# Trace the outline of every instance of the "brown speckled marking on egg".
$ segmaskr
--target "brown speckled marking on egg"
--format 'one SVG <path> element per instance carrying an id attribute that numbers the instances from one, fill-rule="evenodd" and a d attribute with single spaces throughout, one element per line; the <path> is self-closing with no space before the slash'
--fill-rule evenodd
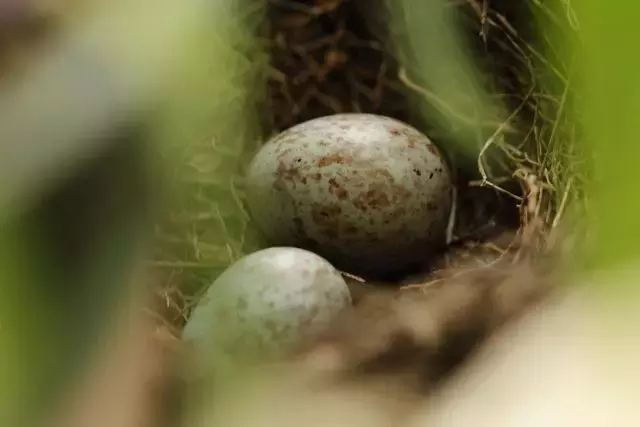
<path id="1" fill-rule="evenodd" d="M 254 158 L 247 176 L 248 205 L 254 219 L 273 244 L 299 246 L 319 253 L 339 268 L 361 275 L 372 275 L 398 270 L 444 243 L 444 235 L 451 204 L 451 177 L 448 169 L 437 149 L 430 140 L 414 128 L 391 118 L 365 114 L 342 114 L 316 119 L 293 127 L 267 142 Z"/>

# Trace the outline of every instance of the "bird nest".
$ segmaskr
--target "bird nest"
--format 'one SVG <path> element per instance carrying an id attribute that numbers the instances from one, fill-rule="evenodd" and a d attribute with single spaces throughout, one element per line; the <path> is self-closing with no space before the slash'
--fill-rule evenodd
<path id="1" fill-rule="evenodd" d="M 508 107 L 510 118 L 498 120 L 499 132 L 489 135 L 478 148 L 473 163 L 452 164 L 457 179 L 456 198 L 448 233 L 449 246 L 422 275 L 405 278 L 400 284 L 414 287 L 440 280 L 451 271 L 494 268 L 506 261 L 536 260 L 558 246 L 560 231 L 569 232 L 562 222 L 563 215 L 582 200 L 582 178 L 577 168 L 575 143 L 579 130 L 574 120 L 563 112 L 572 96 L 568 81 L 569 65 L 555 54 L 555 41 L 539 36 L 533 21 L 549 21 L 563 37 L 573 37 L 571 14 L 548 9 L 537 2 L 526 2 L 517 5 L 508 1 L 487 2 L 467 0 L 448 3 L 455 12 L 474 59 L 482 71 L 492 98 Z M 265 138 L 312 118 L 338 113 L 357 112 L 380 114 L 404 121 L 423 131 L 446 152 L 451 138 L 432 126 L 417 105 L 434 101 L 433 94 L 419 84 L 396 58 L 383 31 L 378 31 L 374 17 L 384 15 L 384 2 L 369 3 L 353 0 L 272 0 L 267 3 L 266 45 L 269 55 L 267 89 L 261 116 Z M 201 268 L 205 262 L 195 261 L 159 263 L 171 278 L 161 292 L 163 307 L 170 301 L 181 300 L 176 304 L 170 303 L 171 323 L 180 326 L 186 319 L 184 306 L 198 301 L 191 286 L 186 304 L 179 295 L 186 289 L 176 277 L 195 283 L 198 294 L 211 282 L 211 271 Z M 360 290 L 362 280 L 345 272 L 353 286 Z M 363 8 L 379 10 L 379 15 L 363 12 Z"/>
<path id="2" fill-rule="evenodd" d="M 566 236 L 574 232 L 562 222 L 565 214 L 583 199 L 582 188 L 583 178 L 571 162 L 578 156 L 574 142 L 578 132 L 576 123 L 562 112 L 571 96 L 566 77 L 566 64 L 545 52 L 554 51 L 540 40 L 531 24 L 535 12 L 565 20 L 555 24 L 572 35 L 569 15 L 559 15 L 533 2 L 487 2 L 471 0 L 451 3 L 491 87 L 492 95 L 513 109 L 509 132 L 488 138 L 481 146 L 475 163 L 453 166 L 457 180 L 457 196 L 448 232 L 449 246 L 429 263 L 429 269 L 393 283 L 371 282 L 343 271 L 357 308 L 338 320 L 329 333 L 302 353 L 302 370 L 317 369 L 316 363 L 335 363 L 329 368 L 341 378 L 374 378 L 382 371 L 386 380 L 399 381 L 413 390 L 430 391 L 453 373 L 483 341 L 504 324 L 516 319 L 539 301 L 550 289 L 547 267 L 559 265 L 557 255 L 565 251 Z M 262 118 L 266 137 L 312 118 L 338 113 L 357 112 L 381 114 L 407 122 L 421 130 L 446 150 L 448 137 L 431 128 L 415 105 L 431 98 L 429 92 L 407 74 L 392 53 L 383 37 L 374 33 L 362 13 L 361 4 L 350 0 L 303 1 L 271 0 L 268 7 L 269 25 L 267 41 L 270 57 L 267 94 Z M 171 282 L 159 292 L 160 313 L 177 335 L 187 316 L 185 308 L 199 299 L 185 297 L 182 289 Z M 322 354 L 329 347 L 340 361 L 327 362 Z M 432 325 L 436 330 L 422 331 L 420 325 Z M 554 85 L 545 84 L 550 73 L 554 76 Z M 487 159 L 497 160 L 490 169 Z M 422 379 L 414 385 L 417 372 Z"/>
<path id="3" fill-rule="evenodd" d="M 570 15 L 543 8 L 538 2 L 487 2 L 468 0 L 451 3 L 490 87 L 491 95 L 511 109 L 508 132 L 490 135 L 480 146 L 474 163 L 452 164 L 457 179 L 456 200 L 448 232 L 449 246 L 432 261 L 428 270 L 391 283 L 391 295 L 378 295 L 389 283 L 371 282 L 343 271 L 358 309 L 340 320 L 321 343 L 334 345 L 343 361 L 333 368 L 343 373 L 391 372 L 397 367 L 430 365 L 423 386 L 432 387 L 452 372 L 476 347 L 500 326 L 526 311 L 549 289 L 546 276 L 549 256 L 560 254 L 565 235 L 573 232 L 561 221 L 568 210 L 582 201 L 582 177 L 571 161 L 577 157 L 575 143 L 579 129 L 573 120 L 562 112 L 571 96 L 567 75 L 569 66 L 552 54 L 551 41 L 539 37 L 531 22 L 540 14 L 571 37 Z M 337 113 L 357 112 L 378 114 L 402 120 L 423 131 L 446 151 L 448 136 L 431 127 L 417 105 L 432 100 L 434 95 L 418 83 L 395 57 L 383 34 L 376 34 L 362 12 L 362 2 L 346 0 L 301 1 L 275 0 L 268 1 L 268 84 L 262 118 L 265 138 L 306 120 Z M 198 299 L 185 297 L 180 287 L 173 284 L 160 290 L 161 317 L 178 333 L 185 319 L 185 308 Z M 414 327 L 420 322 L 436 324 L 437 337 L 420 335 Z M 326 346 L 319 344 L 306 353 L 311 361 Z M 373 321 L 369 315 L 372 310 L 383 314 Z"/>

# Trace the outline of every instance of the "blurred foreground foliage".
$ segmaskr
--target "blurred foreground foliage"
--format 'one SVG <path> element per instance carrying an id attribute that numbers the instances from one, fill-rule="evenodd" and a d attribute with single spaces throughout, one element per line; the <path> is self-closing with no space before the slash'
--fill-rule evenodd
<path id="1" fill-rule="evenodd" d="M 200 144 L 209 144 L 214 135 L 233 145 L 224 154 L 225 177 L 233 174 L 246 138 L 256 139 L 244 99 L 251 85 L 236 69 L 251 72 L 250 58 L 244 61 L 229 53 L 248 44 L 247 29 L 237 21 L 240 4 L 235 2 L 118 0 L 111 2 L 88 2 L 55 18 L 59 26 L 33 45 L 18 45 L 14 59 L 30 56 L 19 68 L 6 67 L 0 86 L 0 287 L 2 294 L 0 320 L 3 348 L 0 357 L 0 426 L 31 426 L 66 395 L 62 392 L 90 368 L 90 362 L 104 350 L 102 343 L 111 327 L 126 320 L 126 308 L 143 283 L 132 285 L 133 275 L 147 260 L 152 224 L 163 216 L 165 189 L 169 194 L 177 188 L 164 185 L 176 176 L 166 172 L 190 164 L 183 153 Z M 11 20 L 30 19 L 21 3 Z M 229 194 L 228 180 L 219 187 L 224 195 L 208 194 L 215 199 Z M 228 122 L 227 113 L 248 119 Z M 218 161 L 218 151 L 212 150 L 207 160 Z M 220 128 L 221 136 L 209 131 Z"/>
<path id="2" fill-rule="evenodd" d="M 594 177 L 590 197 L 593 202 L 590 208 L 589 223 L 597 237 L 597 246 L 590 259 L 595 266 L 609 268 L 628 262 L 637 262 L 640 238 L 639 201 L 637 197 L 638 178 L 635 172 L 640 152 L 640 145 L 637 141 L 640 130 L 640 85 L 638 79 L 640 60 L 626 49 L 627 42 L 636 37 L 638 23 L 640 19 L 640 5 L 621 1 L 606 3 L 590 0 L 575 6 L 581 18 L 582 37 L 580 90 L 584 95 L 584 112 L 585 140 L 594 170 Z M 638 288 L 617 291 L 614 284 L 601 283 L 602 292 L 615 294 L 619 291 L 627 298 L 637 297 Z"/>

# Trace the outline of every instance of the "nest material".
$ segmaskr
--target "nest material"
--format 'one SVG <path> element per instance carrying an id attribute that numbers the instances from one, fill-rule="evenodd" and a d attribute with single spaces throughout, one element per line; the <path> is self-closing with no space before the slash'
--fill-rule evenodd
<path id="1" fill-rule="evenodd" d="M 268 104 L 270 131 L 279 132 L 293 125 L 316 117 L 339 113 L 352 112 L 376 113 L 408 121 L 409 113 L 404 86 L 397 80 L 397 65 L 382 43 L 371 36 L 354 2 L 341 0 L 309 1 L 286 1 L 275 0 L 269 2 L 271 72 L 269 81 Z"/>
<path id="2" fill-rule="evenodd" d="M 344 380 L 383 374 L 402 377 L 417 392 L 430 392 L 473 353 L 476 346 L 502 326 L 513 321 L 544 298 L 552 288 L 550 280 L 524 263 L 509 267 L 460 270 L 454 274 L 426 285 L 402 287 L 400 292 L 373 292 L 361 299 L 354 310 L 348 311 L 322 336 L 313 342 L 309 349 L 301 353 L 304 364 L 319 361 L 317 368 L 338 373 Z M 322 355 L 330 354 L 332 363 L 324 364 Z"/>

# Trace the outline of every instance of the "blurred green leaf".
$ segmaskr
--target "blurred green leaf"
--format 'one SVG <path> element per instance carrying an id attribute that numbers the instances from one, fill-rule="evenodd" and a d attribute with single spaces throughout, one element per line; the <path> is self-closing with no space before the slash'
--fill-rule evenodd
<path id="1" fill-rule="evenodd" d="M 638 138 L 640 131 L 640 82 L 639 78 L 640 60 L 628 46 L 637 35 L 637 28 L 640 17 L 640 5 L 632 2 L 587 0 L 576 6 L 584 39 L 581 88 L 585 95 L 584 100 L 586 143 L 591 153 L 595 176 L 592 188 L 592 226 L 597 238 L 597 247 L 593 257 L 594 267 L 611 267 L 627 261 L 636 260 L 640 252 L 640 202 L 637 196 L 638 178 L 635 173 L 640 153 Z"/>

